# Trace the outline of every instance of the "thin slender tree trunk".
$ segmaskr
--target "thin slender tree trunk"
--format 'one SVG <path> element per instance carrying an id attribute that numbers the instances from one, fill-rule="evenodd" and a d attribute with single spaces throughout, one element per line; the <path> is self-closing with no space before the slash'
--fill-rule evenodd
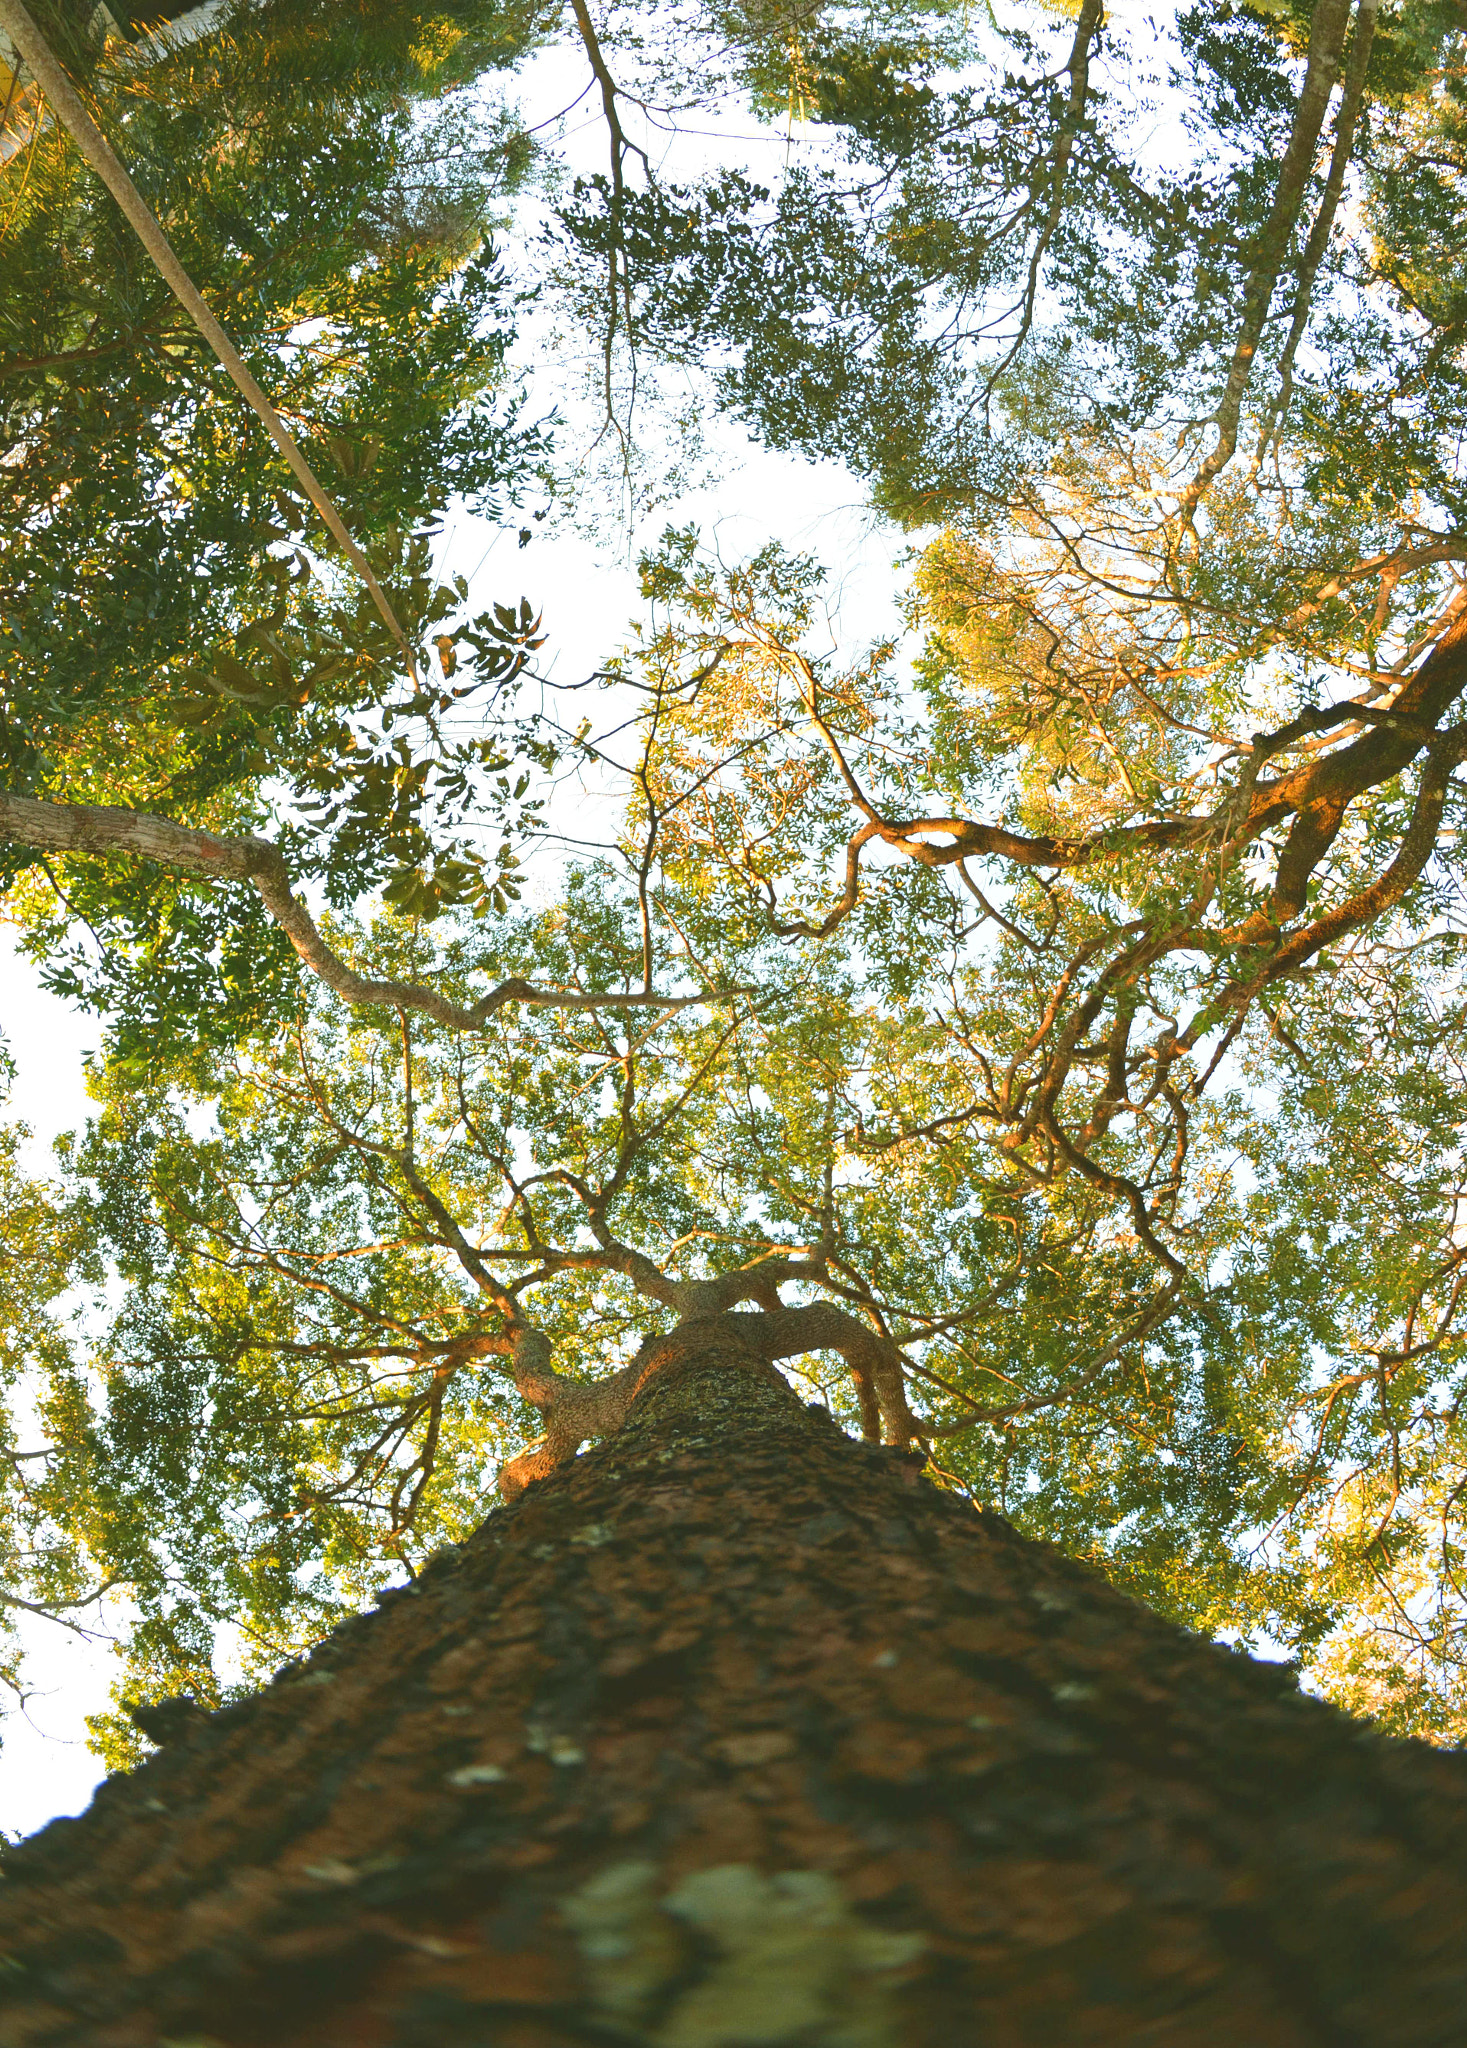
<path id="1" fill-rule="evenodd" d="M 1417 1745 L 1391 1743 L 1293 1690 L 1287 1676 L 1188 1637 L 1119 1595 L 1095 1575 L 923 1482 L 914 1459 L 848 1440 L 770 1370 L 695 1360 L 652 1381 L 619 1433 L 491 1517 L 471 1541 L 248 1702 L 216 1715 L 6 1859 L 0 1894 L 0 2040 L 6 2048 L 202 2048 L 611 2048 L 1012 2048 L 1038 2043 L 1174 2048 L 1448 2048 L 1467 2038 L 1467 1764 Z"/>

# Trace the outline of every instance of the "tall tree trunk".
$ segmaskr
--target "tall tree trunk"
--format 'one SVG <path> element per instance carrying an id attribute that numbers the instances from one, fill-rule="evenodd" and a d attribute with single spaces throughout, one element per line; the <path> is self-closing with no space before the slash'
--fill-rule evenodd
<path id="1" fill-rule="evenodd" d="M 655 1377 L 618 1434 L 492 1516 L 472 1540 L 246 1703 L 214 1715 L 6 1859 L 0 1895 L 0 2039 L 6 2047 L 449 2048 L 967 2048 L 1043 2043 L 1190 2048 L 1424 2048 L 1467 2038 L 1467 1764 L 1417 1745 L 1392 1743 L 1293 1690 L 1287 1676 L 1191 1638 L 1126 1600 L 1096 1575 L 921 1481 L 914 1459 L 848 1440 L 771 1370 L 693 1362 Z"/>

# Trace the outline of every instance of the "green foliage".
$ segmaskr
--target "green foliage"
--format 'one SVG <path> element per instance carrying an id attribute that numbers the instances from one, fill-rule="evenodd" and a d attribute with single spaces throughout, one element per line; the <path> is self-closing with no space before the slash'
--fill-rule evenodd
<path id="1" fill-rule="evenodd" d="M 459 1232 L 551 1340 L 562 1370 L 602 1377 L 673 1317 L 597 1258 L 590 1213 L 666 1272 L 696 1278 L 826 1240 L 841 1299 L 862 1304 L 907 1345 L 941 1470 L 1029 1530 L 1097 1560 L 1150 1603 L 1196 1627 L 1260 1634 L 1315 1656 L 1356 1701 L 1449 1733 L 1459 1724 L 1461 1620 L 1438 1558 L 1447 1495 L 1461 1478 L 1461 1339 L 1432 1342 L 1454 1286 L 1461 1172 L 1440 1145 L 1457 1116 L 1459 1017 L 1432 1034 L 1434 1053 L 1397 1096 L 1384 1097 L 1359 1013 L 1340 1020 L 1330 1090 L 1287 1077 L 1264 1030 L 1249 1043 L 1253 1101 L 1235 1090 L 1193 1140 L 1193 1212 L 1181 1234 L 1199 1282 L 1173 1319 L 1115 1348 L 1155 1296 L 1151 1265 L 1104 1196 L 1073 1175 L 1041 1188 L 986 1143 L 970 1115 L 977 1053 L 1002 1047 L 1002 984 L 944 1011 L 943 894 L 900 905 L 906 987 L 899 1003 L 880 959 L 884 904 L 855 953 L 734 934 L 735 915 L 668 860 L 661 986 L 718 969 L 760 988 L 652 1024 L 510 1009 L 477 1042 L 324 1001 L 266 1046 L 156 1068 L 147 1088 L 117 1071 L 89 1136 L 65 1158 L 68 1194 L 53 1223 L 117 1276 L 86 1341 L 91 1374 L 56 1367 L 76 1406 L 45 1497 L 92 1574 L 125 1582 L 138 1613 L 122 1697 L 223 1697 L 214 1644 L 234 1685 L 267 1668 L 478 1521 L 498 1465 L 538 1427 L 491 1351 L 504 1317 L 457 1249 Z M 432 979 L 459 998 L 511 971 L 614 987 L 637 973 L 636 900 L 605 868 L 573 876 L 563 905 L 495 927 L 422 928 L 388 919 L 341 945 L 373 972 Z M 1371 1607 L 1415 1600 L 1435 1587 L 1438 1656 Z M 859 1417 L 840 1362 L 817 1355 L 798 1365 L 849 1428 Z M 1384 1332 L 1410 1325 L 1432 1348 L 1398 1365 L 1375 1358 Z"/>
<path id="2" fill-rule="evenodd" d="M 69 1213 L 56 1187 L 32 1180 L 19 1158 L 30 1132 L 19 1123 L 0 1125 L 0 1380 L 4 1401 L 0 1449 L 0 1574 L 7 1594 L 0 1648 L 0 1684 L 24 1698 L 23 1650 L 14 1629 L 28 1611 L 54 1615 L 77 1627 L 94 1618 L 100 1585 L 66 1504 L 67 1445 L 84 1425 L 88 1402 L 86 1375 L 73 1350 L 64 1299 L 73 1288 L 100 1285 L 103 1267 L 81 1215 Z M 32 1439 L 36 1425 L 56 1449 L 37 1449 Z"/>
<path id="3" fill-rule="evenodd" d="M 476 769 L 502 770 L 516 742 L 510 727 L 469 745 L 445 740 L 440 716 L 476 688 L 509 684 L 532 636 L 528 609 L 517 626 L 462 618 L 462 591 L 442 590 L 430 571 L 434 523 L 452 499 L 493 514 L 530 482 L 545 445 L 503 383 L 513 292 L 487 235 L 525 160 L 509 119 L 469 125 L 457 102 L 432 97 L 488 60 L 516 58 L 534 27 L 533 13 L 479 6 L 310 8 L 274 0 L 231 15 L 227 29 L 155 63 L 102 60 L 90 77 L 95 103 L 184 262 L 297 432 L 421 648 L 429 631 L 462 649 L 441 656 L 445 687 L 406 683 L 398 650 L 353 578 L 333 564 L 293 478 L 64 136 L 47 128 L 10 167 L 1 314 L 0 435 L 7 450 L 7 542 L 0 574 L 0 755 L 12 790 L 157 809 L 224 831 L 259 828 L 300 798 L 317 799 L 310 867 L 341 900 L 394 875 L 434 900 L 503 892 L 506 873 L 441 843 L 435 893 L 433 851 Z M 77 911 L 134 959 L 167 942 L 197 1003 L 211 980 L 209 918 L 99 866 L 76 873 Z M 117 990 L 73 956 L 56 985 L 106 1002 Z M 36 860 L 8 847 L 8 876 Z"/>

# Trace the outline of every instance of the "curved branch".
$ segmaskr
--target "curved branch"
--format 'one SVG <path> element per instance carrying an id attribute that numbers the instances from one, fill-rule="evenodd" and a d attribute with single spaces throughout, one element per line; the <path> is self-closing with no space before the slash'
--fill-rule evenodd
<path id="1" fill-rule="evenodd" d="M 114 806 L 57 804 L 0 792 L 0 838 L 44 852 L 133 855 L 181 872 L 251 883 L 305 965 L 343 1000 L 356 1005 L 411 1009 L 454 1031 L 478 1031 L 509 1002 L 574 1011 L 650 1009 L 673 1013 L 710 1000 L 706 995 L 670 997 L 640 991 L 597 993 L 543 988 L 517 976 L 504 981 L 469 1007 L 458 1004 L 430 987 L 361 975 L 332 950 L 306 909 L 293 894 L 284 858 L 274 843 L 256 836 L 223 837 L 154 815 Z"/>
<path id="2" fill-rule="evenodd" d="M 506 1500 L 517 1499 L 527 1485 L 547 1476 L 574 1457 L 582 1441 L 612 1434 L 626 1419 L 638 1394 L 661 1372 L 690 1359 L 708 1357 L 736 1369 L 820 1350 L 835 1350 L 851 1369 L 864 1414 L 875 1406 L 886 1443 L 903 1449 L 926 1432 L 906 1403 L 904 1355 L 894 1342 L 832 1303 L 817 1303 L 804 1306 L 687 1316 L 669 1333 L 647 1339 L 626 1367 L 594 1384 L 557 1376 L 541 1404 L 548 1420 L 545 1436 L 500 1470 L 499 1487 Z"/>
<path id="3" fill-rule="evenodd" d="M 844 892 L 820 923 L 770 921 L 778 935 L 828 937 L 859 901 L 861 854 L 875 838 L 929 869 L 959 864 L 975 855 L 1001 858 L 1018 867 L 1064 871 L 1135 853 L 1218 848 L 1220 858 L 1235 859 L 1251 841 L 1294 815 L 1299 821 L 1285 848 L 1277 870 L 1275 924 L 1303 907 L 1308 879 L 1333 840 L 1350 802 L 1398 774 L 1437 740 L 1436 722 L 1467 690 L 1467 614 L 1466 608 L 1451 622 L 1419 669 L 1405 680 L 1388 709 L 1353 701 L 1307 709 L 1273 732 L 1255 734 L 1237 784 L 1211 812 L 1113 827 L 1075 840 L 1018 833 L 1007 827 L 951 816 L 889 820 L 881 817 L 863 794 L 852 798 L 867 817 L 848 842 Z M 1349 725 L 1369 728 L 1359 737 L 1264 782 L 1257 779 L 1267 761 L 1309 737 Z M 826 746 L 840 759 L 834 737 L 822 731 Z M 928 835 L 941 833 L 947 843 L 930 845 Z"/>
<path id="4" fill-rule="evenodd" d="M 863 1380 L 868 1383 L 880 1418 L 883 1441 L 903 1449 L 924 1432 L 907 1403 L 905 1383 L 906 1360 L 899 1346 L 856 1317 L 830 1303 L 820 1302 L 763 1313 L 752 1319 L 754 1340 L 766 1347 L 762 1353 L 770 1362 L 816 1350 L 835 1350 L 851 1370 L 860 1395 Z"/>
<path id="5" fill-rule="evenodd" d="M 1422 778 L 1412 816 L 1395 858 L 1377 880 L 1285 941 L 1269 965 L 1264 981 L 1272 982 L 1290 974 L 1329 943 L 1370 922 L 1400 901 L 1419 878 L 1435 847 L 1452 771 L 1467 758 L 1467 726 L 1443 735 L 1432 751 Z"/>

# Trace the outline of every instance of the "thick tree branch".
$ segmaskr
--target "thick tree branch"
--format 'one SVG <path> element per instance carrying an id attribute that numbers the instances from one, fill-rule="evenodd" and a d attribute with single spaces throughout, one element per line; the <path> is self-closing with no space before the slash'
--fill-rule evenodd
<path id="1" fill-rule="evenodd" d="M 1467 728 L 1459 728 L 1442 735 L 1431 751 L 1406 833 L 1402 837 L 1396 857 L 1377 880 L 1286 940 L 1270 963 L 1266 977 L 1271 983 L 1295 971 L 1324 947 L 1367 924 L 1400 901 L 1419 878 L 1434 850 L 1453 769 L 1467 759 Z"/>
<path id="2" fill-rule="evenodd" d="M 875 1405 L 886 1443 L 905 1448 L 924 1431 L 906 1402 L 904 1355 L 894 1342 L 833 1303 L 816 1303 L 751 1312 L 696 1313 L 685 1317 L 670 1333 L 648 1339 L 622 1371 L 594 1383 L 556 1378 L 541 1406 L 547 1417 L 546 1436 L 502 1469 L 499 1484 L 506 1499 L 516 1499 L 526 1486 L 568 1461 L 588 1438 L 610 1435 L 625 1421 L 639 1392 L 658 1374 L 696 1357 L 737 1369 L 821 1350 L 835 1350 L 851 1370 L 863 1410 Z"/>
<path id="3" fill-rule="evenodd" d="M 182 872 L 251 883 L 305 965 L 343 1000 L 356 1005 L 379 1005 L 415 1011 L 454 1031 L 478 1031 L 509 1002 L 575 1011 L 650 1009 L 673 1013 L 708 1000 L 706 996 L 669 997 L 640 991 L 597 993 L 542 988 L 517 976 L 501 983 L 471 1006 L 459 1005 L 435 990 L 421 985 L 360 975 L 334 952 L 292 890 L 284 858 L 272 842 L 253 835 L 225 838 L 153 815 L 113 806 L 57 804 L 0 792 L 0 838 L 42 851 L 97 855 L 130 854 Z"/>
<path id="4" fill-rule="evenodd" d="M 1294 815 L 1299 821 L 1279 861 L 1272 922 L 1284 922 L 1302 908 L 1309 878 L 1334 838 L 1353 800 L 1399 774 L 1436 738 L 1436 723 L 1467 690 L 1467 613 L 1466 609 L 1454 618 L 1420 668 L 1405 680 L 1389 708 L 1379 709 L 1355 700 L 1325 707 L 1310 707 L 1275 732 L 1254 734 L 1240 783 L 1210 812 L 1113 827 L 1074 839 L 1024 833 L 958 816 L 892 819 L 882 817 L 848 769 L 835 738 L 813 712 L 822 740 L 843 772 L 853 804 L 866 817 L 848 842 L 844 888 L 832 910 L 818 922 L 770 920 L 779 936 L 827 937 L 857 906 L 863 851 L 877 840 L 924 867 L 940 868 L 987 855 L 1021 868 L 1068 871 L 1116 858 L 1152 852 L 1217 848 L 1226 860 L 1236 859 L 1245 846 Z M 1350 725 L 1370 728 L 1358 738 L 1269 780 L 1258 779 L 1267 761 L 1309 737 Z"/>

